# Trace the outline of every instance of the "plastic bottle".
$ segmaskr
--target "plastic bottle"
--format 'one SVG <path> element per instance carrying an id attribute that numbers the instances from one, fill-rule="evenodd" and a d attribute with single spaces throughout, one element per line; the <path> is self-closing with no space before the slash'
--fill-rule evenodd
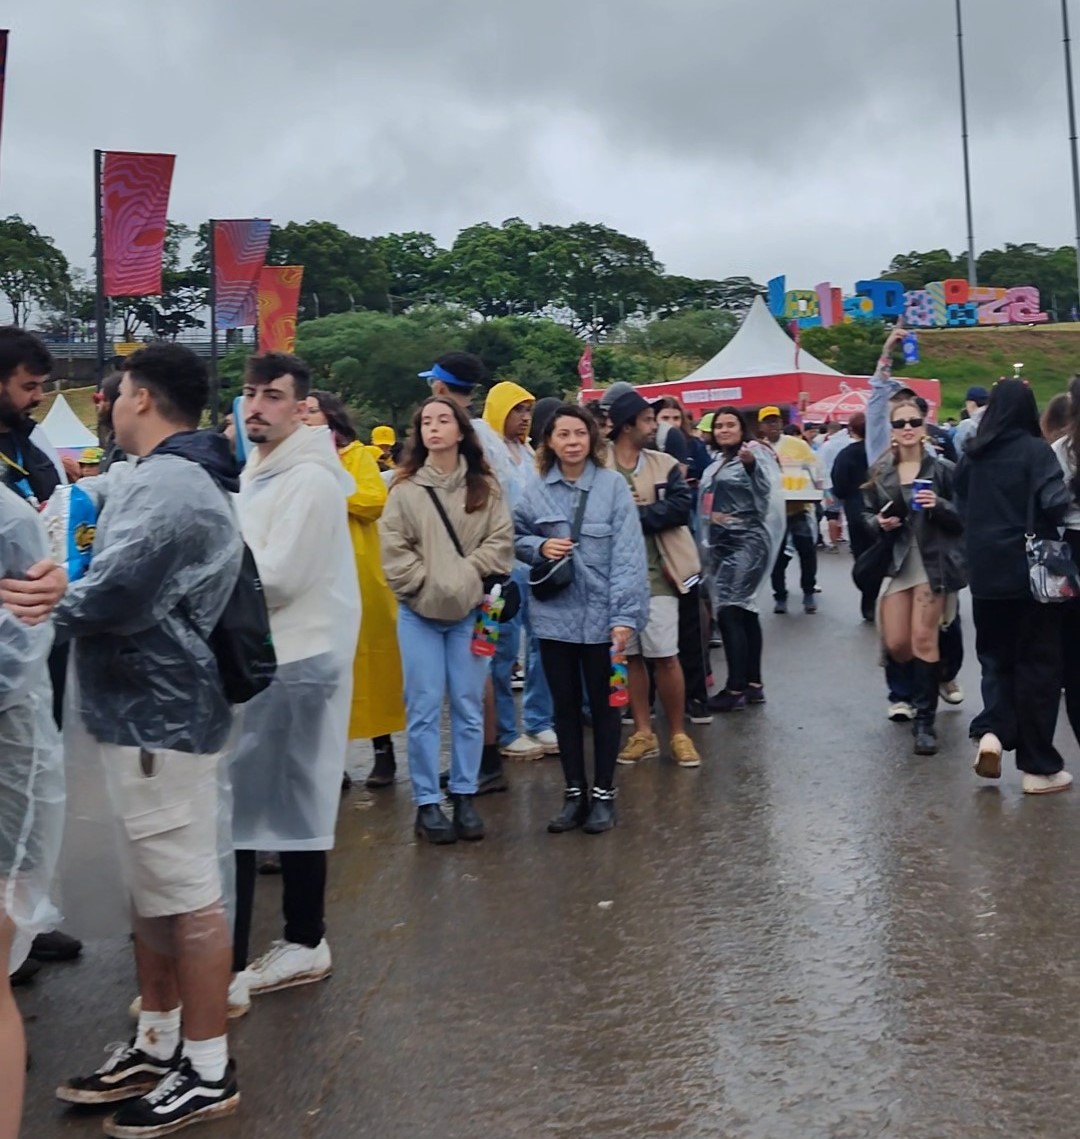
<path id="1" fill-rule="evenodd" d="M 492 587 L 490 595 L 486 596 L 477 614 L 471 645 L 471 650 L 474 655 L 491 658 L 495 654 L 499 635 L 499 619 L 505 603 L 502 593 L 501 585 L 497 584 Z"/>
<path id="2" fill-rule="evenodd" d="M 626 655 L 612 646 L 611 651 L 611 663 L 609 705 L 613 707 L 626 707 L 629 702 L 628 679 L 628 664 Z"/>

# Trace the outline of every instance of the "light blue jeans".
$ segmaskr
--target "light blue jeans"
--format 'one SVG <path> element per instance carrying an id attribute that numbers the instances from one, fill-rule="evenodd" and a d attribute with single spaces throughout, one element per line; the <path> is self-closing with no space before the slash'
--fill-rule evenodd
<path id="1" fill-rule="evenodd" d="M 450 702 L 451 765 L 449 791 L 455 794 L 474 794 L 476 790 L 484 737 L 483 697 L 490 659 L 472 654 L 470 647 L 475 616 L 471 615 L 458 622 L 435 621 L 417 615 L 404 604 L 399 605 L 398 633 L 403 672 L 407 727 L 407 751 L 414 800 L 418 806 L 439 803 L 442 798 L 439 786 L 441 721 L 444 698 L 448 693 Z"/>
<path id="2" fill-rule="evenodd" d="M 527 570 L 519 566 L 513 572 L 513 578 L 518 584 L 522 597 L 521 606 L 513 621 L 501 625 L 496 654 L 491 665 L 496 713 L 498 747 L 505 747 L 518 738 L 516 707 L 511 682 L 512 670 L 517 657 L 522 631 L 526 639 L 525 682 L 522 707 L 523 727 L 526 734 L 532 735 L 553 728 L 553 704 L 550 691 L 540 660 L 538 640 L 533 632 L 528 614 L 529 591 Z"/>

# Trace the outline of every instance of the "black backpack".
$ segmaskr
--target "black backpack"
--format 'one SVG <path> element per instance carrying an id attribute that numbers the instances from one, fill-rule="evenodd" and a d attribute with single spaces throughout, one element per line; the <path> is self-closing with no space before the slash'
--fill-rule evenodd
<path id="1" fill-rule="evenodd" d="M 276 672 L 277 663 L 263 588 L 253 554 L 245 542 L 239 576 L 224 610 L 207 640 L 216 660 L 226 698 L 231 705 L 244 704 L 269 686 Z"/>

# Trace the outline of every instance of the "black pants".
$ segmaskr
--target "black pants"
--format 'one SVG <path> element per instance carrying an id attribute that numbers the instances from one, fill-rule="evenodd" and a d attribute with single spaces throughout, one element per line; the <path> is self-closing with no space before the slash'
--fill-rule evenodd
<path id="1" fill-rule="evenodd" d="M 286 941 L 315 948 L 325 936 L 325 894 L 327 871 L 327 853 L 322 851 L 281 852 L 283 891 L 284 937 Z M 256 877 L 256 851 L 238 849 L 235 853 L 236 865 L 236 911 L 234 933 L 233 970 L 238 973 L 247 967 Z"/>
<path id="2" fill-rule="evenodd" d="M 1015 750 L 1018 770 L 1032 775 L 1052 775 L 1063 769 L 1063 761 L 1053 744 L 1062 687 L 1061 606 L 1039 604 L 1032 599 L 1010 600 L 973 599 L 977 654 L 982 667 L 984 711 L 977 719 L 983 732 L 992 732 L 999 737 L 1005 750 Z"/>
<path id="3" fill-rule="evenodd" d="M 744 692 L 749 684 L 761 685 L 762 633 L 758 614 L 737 606 L 724 606 L 719 609 L 717 619 L 723 641 L 728 670 L 727 689 L 733 692 Z"/>
<path id="4" fill-rule="evenodd" d="M 850 551 L 855 561 L 874 544 L 875 538 L 868 530 L 863 520 L 861 508 L 857 510 L 853 507 L 845 506 L 845 512 L 847 519 Z M 861 613 L 864 618 L 872 619 L 876 613 L 878 594 L 877 589 L 861 594 Z"/>
<path id="5" fill-rule="evenodd" d="M 66 684 L 66 675 L 69 657 L 70 642 L 66 642 L 53 646 L 48 659 L 48 665 L 53 691 L 53 717 L 58 729 L 62 729 L 62 716 Z"/>
<path id="6" fill-rule="evenodd" d="M 794 545 L 800 564 L 800 585 L 804 596 L 812 594 L 816 586 L 817 558 L 814 516 L 803 511 L 788 517 L 786 534 L 772 572 L 772 585 L 774 596 L 778 601 L 787 599 L 786 571 L 790 559 L 787 553 L 788 540 Z"/>
<path id="7" fill-rule="evenodd" d="M 541 639 L 539 643 L 542 666 L 553 698 L 554 728 L 559 744 L 561 761 L 567 786 L 588 787 L 584 753 L 584 727 L 581 716 L 583 691 L 587 692 L 593 727 L 595 761 L 594 786 L 607 790 L 613 787 L 616 761 L 620 744 L 620 709 L 610 707 L 610 646 L 606 644 L 580 644 Z"/>
<path id="8" fill-rule="evenodd" d="M 1075 737 L 1080 743 L 1080 599 L 1057 606 L 1061 615 L 1061 625 L 1064 672 L 1064 683 L 1067 715 Z M 1074 562 L 1080 566 L 1080 531 L 1066 529 L 1065 536 L 1072 550 Z"/>
<path id="9" fill-rule="evenodd" d="M 706 651 L 707 641 L 703 638 L 702 609 L 699 587 L 695 584 L 686 595 L 679 597 L 679 658 L 684 677 L 687 702 L 705 702 L 708 697 L 706 681 Z"/>

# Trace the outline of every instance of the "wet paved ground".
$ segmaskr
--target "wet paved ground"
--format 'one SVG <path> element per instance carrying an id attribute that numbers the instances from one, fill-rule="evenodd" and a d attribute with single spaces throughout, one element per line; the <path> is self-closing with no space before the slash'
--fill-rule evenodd
<path id="1" fill-rule="evenodd" d="M 290 1139 L 665 1136 L 739 1139 L 1065 1137 L 1077 1136 L 1080 896 L 1080 793 L 1026 801 L 1011 769 L 1000 790 L 975 783 L 965 731 L 977 700 L 941 716 L 942 756 L 913 758 L 909 730 L 887 723 L 873 631 L 860 625 L 845 558 L 823 558 L 821 613 L 765 619 L 768 704 L 695 730 L 707 762 L 695 773 L 661 760 L 621 774 L 620 825 L 610 836 L 548 836 L 543 828 L 562 790 L 556 762 L 514 766 L 512 793 L 480 801 L 491 834 L 484 843 L 439 849 L 413 844 L 407 784 L 375 797 L 357 790 L 343 802 L 338 851 L 331 861 L 330 934 L 337 972 L 322 986 L 264 997 L 232 1033 L 243 1090 L 242 1115 L 196 1134 Z M 128 946 L 121 940 L 90 944 L 80 964 L 49 968 L 21 998 L 34 1056 L 24 1133 L 30 1139 L 99 1134 L 99 1116 L 65 1112 L 50 1093 L 60 1077 L 97 1064 L 103 1045 L 130 1032 L 125 1009 L 134 991 Z M 278 881 L 262 880 L 260 946 L 274 936 Z M 969 626 L 965 688 L 978 687 Z M 1059 739 L 1072 769 L 1077 751 L 1063 719 Z"/>

